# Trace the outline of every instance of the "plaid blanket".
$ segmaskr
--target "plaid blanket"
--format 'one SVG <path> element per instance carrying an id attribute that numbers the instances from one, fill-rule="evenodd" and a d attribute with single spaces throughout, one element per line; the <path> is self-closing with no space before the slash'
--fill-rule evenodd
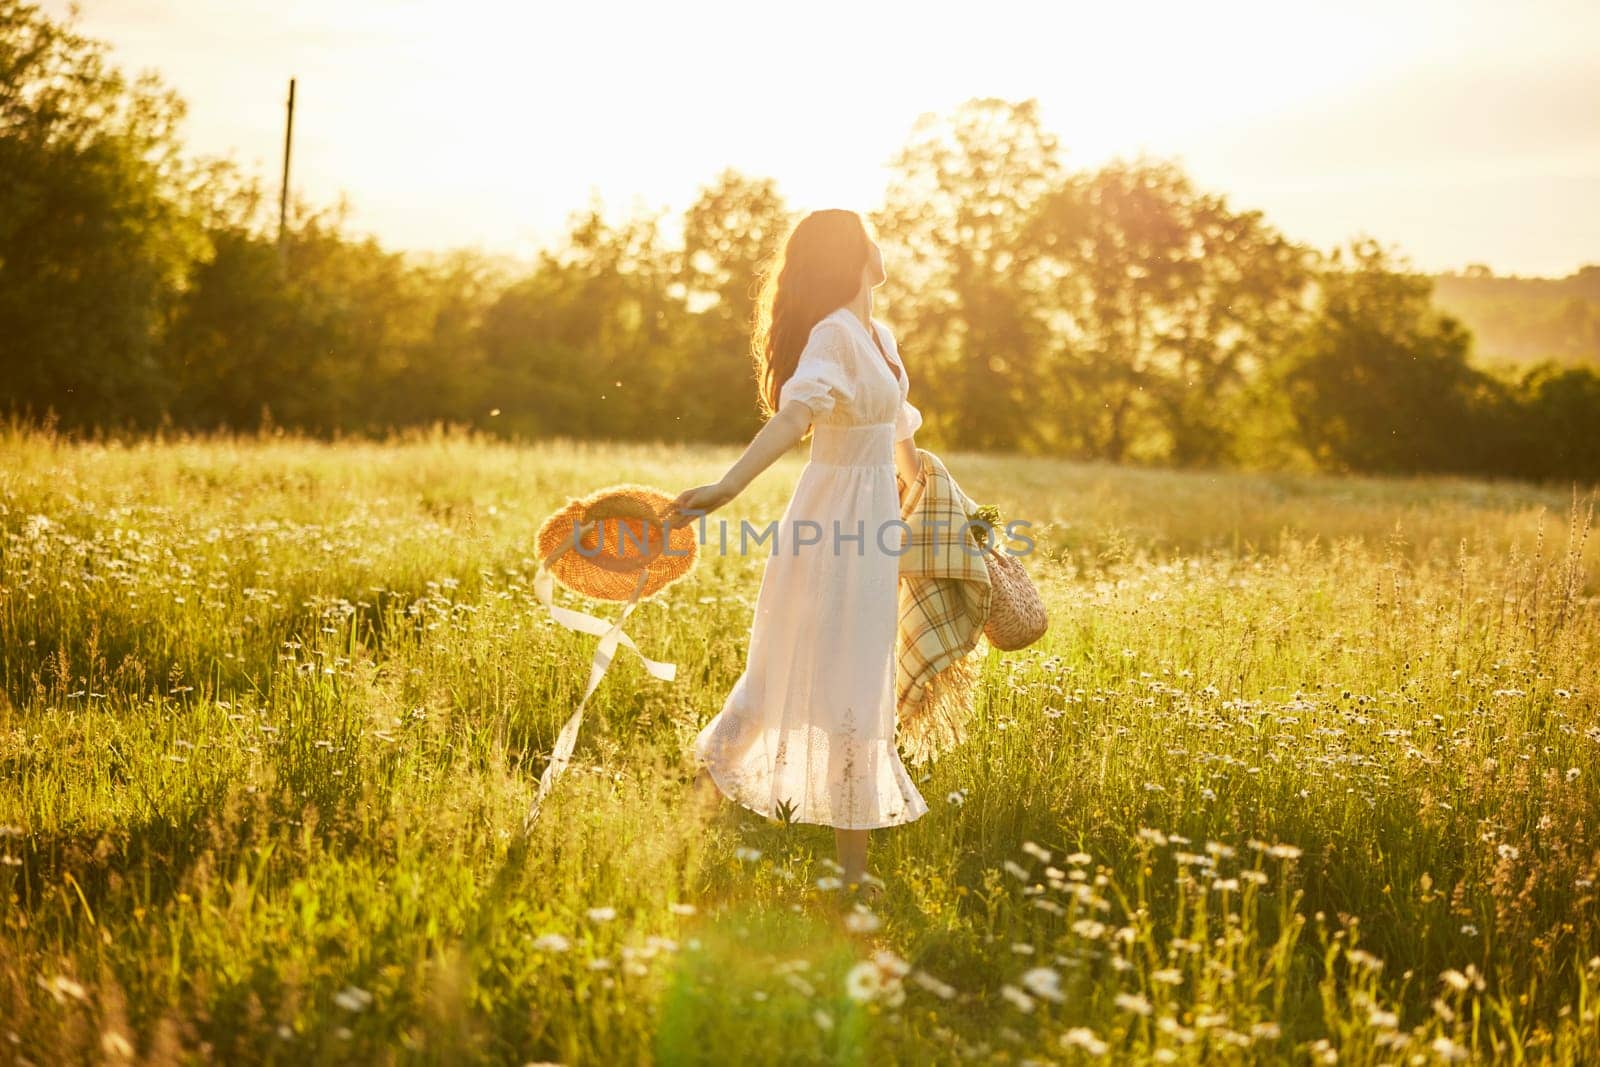
<path id="1" fill-rule="evenodd" d="M 978 504 L 965 494 L 937 456 L 919 447 L 920 470 L 910 485 L 896 472 L 901 498 L 901 517 L 909 526 L 899 564 L 899 602 L 896 681 L 899 743 L 912 763 L 923 762 L 964 741 L 977 679 L 977 665 L 969 654 L 976 646 L 988 613 L 991 589 L 987 566 L 971 532 L 961 529 Z"/>

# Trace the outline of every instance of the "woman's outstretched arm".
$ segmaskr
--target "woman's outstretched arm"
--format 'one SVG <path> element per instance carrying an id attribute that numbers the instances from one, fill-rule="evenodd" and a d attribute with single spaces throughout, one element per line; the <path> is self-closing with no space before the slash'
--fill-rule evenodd
<path id="1" fill-rule="evenodd" d="M 783 405 L 752 439 L 740 457 L 717 482 L 687 489 L 675 498 L 667 519 L 669 530 L 678 528 L 725 505 L 738 495 L 763 471 L 798 443 L 812 419 L 812 412 L 803 401 L 796 400 Z"/>

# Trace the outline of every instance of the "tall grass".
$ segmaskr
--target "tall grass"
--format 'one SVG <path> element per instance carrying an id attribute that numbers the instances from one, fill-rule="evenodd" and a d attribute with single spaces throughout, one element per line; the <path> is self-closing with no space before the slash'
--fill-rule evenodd
<path id="1" fill-rule="evenodd" d="M 719 475 L 735 451 L 559 442 L 521 447 L 444 432 L 327 445 L 292 437 L 71 441 L 12 425 L 0 437 L 0 1042 L 17 1061 L 416 1062 L 1587 1062 L 1600 1046 L 1600 678 L 1600 544 L 1589 534 L 1594 496 L 1509 484 L 1150 471 L 943 453 L 969 494 L 1033 525 L 1030 567 L 1053 612 L 1050 634 L 1022 653 L 982 652 L 982 686 L 970 742 L 912 773 L 933 809 L 913 825 L 875 833 L 870 866 L 889 886 L 873 911 L 840 895 L 830 829 L 769 821 L 693 788 L 689 743 L 740 673 L 762 560 L 707 551 L 691 576 L 633 614 L 629 630 L 647 654 L 679 665 L 670 685 L 620 657 L 594 698 L 575 760 L 526 836 L 520 826 L 556 731 L 583 691 L 593 639 L 553 625 L 531 593 L 533 531 L 565 499 L 620 480 L 677 490 Z M 787 457 L 724 514 L 762 524 L 781 510 L 803 457 Z"/>

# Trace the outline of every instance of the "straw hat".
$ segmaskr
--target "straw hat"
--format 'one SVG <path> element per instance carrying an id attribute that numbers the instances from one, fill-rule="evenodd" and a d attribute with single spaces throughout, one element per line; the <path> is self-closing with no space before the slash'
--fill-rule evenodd
<path id="1" fill-rule="evenodd" d="M 535 821 L 545 798 L 570 761 L 587 702 L 610 667 L 619 644 L 636 652 L 649 675 L 665 682 L 676 677 L 675 664 L 646 658 L 621 627 L 641 601 L 686 575 L 698 558 L 695 528 L 687 525 L 668 531 L 666 527 L 675 498 L 650 486 L 626 483 L 604 487 L 587 496 L 573 499 L 543 522 L 535 535 L 539 562 L 533 585 L 536 597 L 558 625 L 600 637 L 591 662 L 589 679 L 579 703 L 559 732 L 524 824 L 525 831 Z M 553 603 L 554 580 L 582 596 L 626 602 L 613 622 Z"/>
<path id="2" fill-rule="evenodd" d="M 698 543 L 693 525 L 664 530 L 675 497 L 647 485 L 620 482 L 579 498 L 574 498 L 544 521 L 535 536 L 538 555 L 555 580 L 573 592 L 599 599 L 622 601 L 646 598 L 686 575 L 696 561 Z"/>

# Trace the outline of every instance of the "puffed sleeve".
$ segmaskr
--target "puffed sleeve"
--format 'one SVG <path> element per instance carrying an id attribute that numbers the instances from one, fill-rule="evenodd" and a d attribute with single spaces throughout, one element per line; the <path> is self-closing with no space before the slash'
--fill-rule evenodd
<path id="1" fill-rule="evenodd" d="M 849 380 L 844 366 L 849 339 L 843 335 L 843 326 L 832 322 L 822 322 L 813 329 L 799 357 L 795 371 L 779 390 L 778 411 L 791 402 L 800 402 L 809 409 L 814 420 L 825 416 L 849 396 Z"/>
<path id="2" fill-rule="evenodd" d="M 899 441 L 911 437 L 922 424 L 923 419 L 919 410 L 907 400 L 902 400 L 896 420 L 895 440 Z"/>

